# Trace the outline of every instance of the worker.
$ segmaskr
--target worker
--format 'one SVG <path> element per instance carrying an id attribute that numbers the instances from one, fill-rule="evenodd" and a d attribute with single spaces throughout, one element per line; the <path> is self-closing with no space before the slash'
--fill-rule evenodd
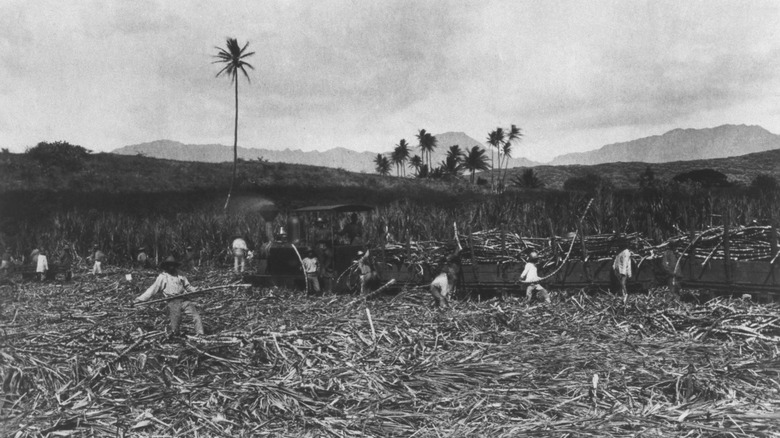
<path id="1" fill-rule="evenodd" d="M 139 267 L 144 268 L 149 268 L 150 266 L 150 259 L 147 253 L 146 252 L 146 248 L 142 246 L 138 249 L 138 253 L 136 257 L 136 261 Z"/>
<path id="2" fill-rule="evenodd" d="M 370 256 L 368 249 L 366 252 L 360 251 L 356 254 L 360 257 L 357 261 L 360 283 L 360 291 L 361 295 L 368 293 L 370 289 L 376 287 L 380 280 L 379 275 Z"/>
<path id="3" fill-rule="evenodd" d="M 631 253 L 628 240 L 624 240 L 621 245 L 622 251 L 618 253 L 613 262 L 613 271 L 619 283 L 621 294 L 622 294 L 624 303 L 627 301 L 627 281 L 632 276 L 631 259 Z"/>
<path id="4" fill-rule="evenodd" d="M 159 265 L 163 272 L 158 276 L 153 284 L 141 295 L 134 300 L 134 303 L 144 302 L 148 300 L 157 293 L 161 291 L 166 298 L 197 291 L 188 281 L 185 277 L 178 274 L 178 269 L 180 264 L 173 256 L 169 256 Z M 198 311 L 195 304 L 185 298 L 168 300 L 168 309 L 169 309 L 171 336 L 178 336 L 182 312 L 188 314 L 193 321 L 195 331 L 196 335 L 203 335 L 204 333 L 202 322 Z"/>
<path id="5" fill-rule="evenodd" d="M 442 260 L 442 268 L 440 273 L 432 282 L 429 289 L 434 298 L 435 304 L 442 308 L 446 308 L 450 307 L 450 302 L 449 297 L 455 293 L 458 282 L 462 279 L 462 272 L 460 254 L 459 248 Z"/>
<path id="6" fill-rule="evenodd" d="M 238 274 L 239 273 L 243 273 L 245 268 L 247 252 L 248 252 L 248 247 L 246 242 L 241 236 L 236 236 L 232 243 L 231 248 L 234 259 L 234 272 Z"/>
<path id="7" fill-rule="evenodd" d="M 309 242 L 318 242 L 322 241 L 330 243 L 333 238 L 331 230 L 327 226 L 327 222 L 322 218 L 318 217 L 315 221 L 311 234 L 309 237 Z"/>
<path id="8" fill-rule="evenodd" d="M 677 256 L 675 252 L 676 244 L 674 241 L 669 241 L 666 248 L 663 253 L 661 259 L 662 265 L 667 281 L 670 293 L 671 292 L 679 295 L 681 288 L 680 281 L 680 269 Z"/>
<path id="9" fill-rule="evenodd" d="M 92 271 L 93 275 L 98 275 L 102 274 L 102 265 L 105 258 L 105 254 L 100 250 L 98 245 L 94 243 L 91 256 L 87 258 L 93 260 L 93 269 Z"/>
<path id="10" fill-rule="evenodd" d="M 48 261 L 45 249 L 41 248 L 36 260 L 36 273 L 38 277 L 39 281 L 44 281 L 46 277 L 47 271 L 49 270 Z"/>
<path id="11" fill-rule="evenodd" d="M 324 291 L 328 293 L 332 292 L 332 285 L 335 272 L 334 273 L 333 260 L 333 251 L 329 241 L 320 240 L 316 242 L 314 251 L 319 263 L 319 271 L 318 275 L 321 286 L 324 286 Z"/>
<path id="12" fill-rule="evenodd" d="M 198 253 L 195 251 L 193 246 L 189 245 L 185 248 L 185 253 L 182 265 L 186 268 L 192 268 L 199 264 L 198 257 Z"/>
<path id="13" fill-rule="evenodd" d="M 520 281 L 529 284 L 526 288 L 526 302 L 529 303 L 536 300 L 542 301 L 547 304 L 551 302 L 549 293 L 546 289 L 542 287 L 540 283 L 543 279 L 539 277 L 537 268 L 538 258 L 538 254 L 536 251 L 532 251 L 529 255 L 523 271 L 520 276 Z"/>
<path id="14" fill-rule="evenodd" d="M 313 250 L 308 250 L 305 258 L 302 259 L 302 265 L 306 279 L 307 285 L 306 283 L 307 290 L 317 293 L 321 291 L 318 277 L 320 270 L 320 264 L 318 259 Z"/>
<path id="15" fill-rule="evenodd" d="M 356 213 L 352 213 L 350 217 L 350 221 L 343 227 L 341 231 L 335 233 L 340 236 L 344 239 L 346 244 L 357 245 L 362 244 L 363 234 L 363 230 L 362 226 L 358 221 L 358 216 Z"/>

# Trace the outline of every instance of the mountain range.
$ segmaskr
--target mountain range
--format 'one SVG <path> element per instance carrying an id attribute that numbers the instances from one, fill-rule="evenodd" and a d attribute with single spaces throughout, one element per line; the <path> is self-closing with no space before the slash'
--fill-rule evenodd
<path id="1" fill-rule="evenodd" d="M 246 160 L 262 159 L 267 161 L 338 168 L 354 172 L 375 173 L 374 159 L 377 153 L 361 152 L 339 147 L 324 151 L 280 150 L 259 149 L 238 147 L 238 158 Z M 232 161 L 232 147 L 216 144 L 186 144 L 170 140 L 159 140 L 150 142 L 127 146 L 112 151 L 112 153 L 124 155 L 140 155 L 157 158 L 181 161 L 216 162 Z M 450 146 L 457 145 L 465 151 L 476 145 L 485 148 L 482 143 L 461 132 L 449 132 L 436 135 L 438 145 L 431 155 L 434 166 L 443 161 Z M 523 158 L 512 158 L 508 167 L 533 166 L 539 164 Z M 421 152 L 415 147 L 411 147 L 412 156 Z M 414 139 L 408 139 L 409 144 L 413 144 Z"/>
<path id="2" fill-rule="evenodd" d="M 561 155 L 553 159 L 548 165 L 590 165 L 615 162 L 635 162 L 656 163 L 729 157 L 776 149 L 780 149 L 780 137 L 759 126 L 737 125 L 723 125 L 714 128 L 698 129 L 676 129 L 661 135 L 646 137 L 631 141 L 606 145 L 596 150 Z M 374 160 L 376 153 L 356 151 L 340 147 L 323 151 L 275 150 L 238 147 L 238 157 L 245 160 L 263 159 L 267 161 L 339 168 L 354 172 L 375 173 Z M 170 140 L 158 140 L 151 142 L 127 146 L 114 150 L 115 154 L 144 156 L 181 161 L 214 162 L 232 161 L 232 147 L 216 144 L 185 144 Z M 436 135 L 437 146 L 432 155 L 434 166 L 443 161 L 450 146 L 459 145 L 464 152 L 476 145 L 489 150 L 483 143 L 461 132 L 447 132 Z M 541 164 L 524 158 L 510 158 L 508 168 L 537 166 Z M 524 147 L 524 142 L 519 142 L 514 148 L 515 153 Z M 412 155 L 420 153 L 416 147 L 411 147 Z M 413 145 L 416 139 L 410 138 L 408 142 Z"/>
<path id="3" fill-rule="evenodd" d="M 658 163 L 704 159 L 723 158 L 776 149 L 780 149 L 780 137 L 759 126 L 737 125 L 723 125 L 714 128 L 698 129 L 676 129 L 657 136 L 652 136 L 631 141 L 606 145 L 598 149 L 586 152 L 565 154 L 553 159 L 550 165 L 590 165 L 614 162 L 633 162 Z"/>

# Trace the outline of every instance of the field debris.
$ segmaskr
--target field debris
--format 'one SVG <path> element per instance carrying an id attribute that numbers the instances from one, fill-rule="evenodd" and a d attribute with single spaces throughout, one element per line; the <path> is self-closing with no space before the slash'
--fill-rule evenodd
<path id="1" fill-rule="evenodd" d="M 627 304 L 607 293 L 592 295 L 579 291 L 553 291 L 553 305 L 528 306 L 520 299 L 455 302 L 455 310 L 434 310 L 425 291 L 405 290 L 396 295 L 376 295 L 365 301 L 349 296 L 311 296 L 283 289 L 218 290 L 195 299 L 203 311 L 206 336 L 167 337 L 165 304 L 131 308 L 136 291 L 131 284 L 110 276 L 78 279 L 74 284 L 25 284 L 0 287 L 3 306 L 0 314 L 1 430 L 3 436 L 513 436 L 518 434 L 568 436 L 681 436 L 716 435 L 743 437 L 780 436 L 780 352 L 780 310 L 776 304 L 758 304 L 748 300 L 717 299 L 698 305 L 682 302 L 662 292 L 631 296 Z M 226 284 L 226 275 L 205 273 L 191 280 L 201 288 Z"/>

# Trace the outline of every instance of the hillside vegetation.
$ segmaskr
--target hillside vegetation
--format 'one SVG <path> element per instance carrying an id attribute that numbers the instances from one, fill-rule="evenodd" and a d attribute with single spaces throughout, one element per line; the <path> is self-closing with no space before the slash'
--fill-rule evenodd
<path id="1" fill-rule="evenodd" d="M 15 154 L 5 153 L 0 156 L 0 193 L 24 191 L 139 193 L 180 192 L 224 190 L 228 189 L 231 163 L 210 163 L 177 161 L 135 156 L 100 153 L 87 155 L 70 161 L 41 159 L 30 154 Z M 485 190 L 455 178 L 440 180 L 425 180 L 349 172 L 344 170 L 324 167 L 259 161 L 239 161 L 238 170 L 239 187 L 246 190 L 296 188 L 307 192 L 358 189 L 384 193 L 391 198 L 424 195 L 450 196 L 454 193 L 480 194 Z M 534 171 L 547 189 L 561 189 L 567 179 L 593 173 L 609 180 L 619 189 L 638 188 L 640 175 L 649 165 L 658 179 L 669 180 L 680 173 L 703 168 L 710 168 L 726 174 L 731 182 L 747 185 L 759 174 L 780 175 L 780 149 L 733 157 L 714 159 L 660 163 L 624 162 L 593 165 L 535 166 Z M 507 182 L 520 175 L 527 167 L 509 168 Z"/>

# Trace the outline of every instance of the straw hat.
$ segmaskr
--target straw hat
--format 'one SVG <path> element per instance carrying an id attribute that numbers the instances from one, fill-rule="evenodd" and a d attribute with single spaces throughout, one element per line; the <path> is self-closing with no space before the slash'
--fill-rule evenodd
<path id="1" fill-rule="evenodd" d="M 534 260 L 538 259 L 538 253 L 536 251 L 532 251 L 529 255 L 529 260 Z"/>
<path id="2" fill-rule="evenodd" d="M 166 269 L 170 267 L 176 268 L 176 267 L 180 266 L 180 264 L 172 255 L 167 257 L 164 261 L 159 264 L 162 269 Z"/>

